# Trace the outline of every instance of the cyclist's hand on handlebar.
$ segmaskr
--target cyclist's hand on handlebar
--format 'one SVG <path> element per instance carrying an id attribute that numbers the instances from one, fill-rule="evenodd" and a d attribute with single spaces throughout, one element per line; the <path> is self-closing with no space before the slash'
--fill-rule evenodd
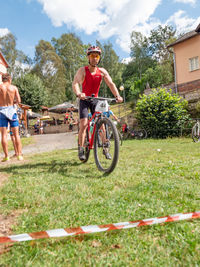
<path id="1" fill-rule="evenodd" d="M 83 100 L 85 100 L 86 96 L 85 93 L 80 93 L 76 96 L 80 99 Z"/>
<path id="2" fill-rule="evenodd" d="M 119 95 L 117 96 L 116 97 L 116 102 L 120 103 L 123 102 L 123 98 Z"/>

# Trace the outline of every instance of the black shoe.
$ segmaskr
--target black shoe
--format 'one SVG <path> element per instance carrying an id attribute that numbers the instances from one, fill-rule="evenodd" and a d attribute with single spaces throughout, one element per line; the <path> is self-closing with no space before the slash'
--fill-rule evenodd
<path id="1" fill-rule="evenodd" d="M 107 159 L 111 160 L 112 158 L 110 154 L 107 150 L 108 149 L 103 149 L 103 155 L 105 155 L 106 159 Z"/>
<path id="2" fill-rule="evenodd" d="M 84 152 L 84 148 L 83 147 L 79 147 L 78 155 L 80 160 L 82 161 L 86 160 L 86 158 Z"/>

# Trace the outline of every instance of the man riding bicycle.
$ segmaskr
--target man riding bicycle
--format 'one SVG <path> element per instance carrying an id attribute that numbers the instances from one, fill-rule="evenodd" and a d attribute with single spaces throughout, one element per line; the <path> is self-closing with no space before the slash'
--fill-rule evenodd
<path id="1" fill-rule="evenodd" d="M 118 90 L 112 79 L 108 73 L 104 68 L 98 68 L 97 65 L 99 64 L 101 56 L 101 49 L 96 46 L 92 46 L 87 49 L 88 63 L 90 63 L 86 66 L 79 68 L 75 76 L 72 84 L 73 90 L 76 95 L 80 100 L 79 106 L 80 126 L 78 139 L 79 145 L 79 150 L 78 155 L 80 160 L 83 161 L 85 160 L 84 149 L 83 147 L 85 138 L 88 121 L 88 107 L 93 115 L 94 111 L 95 113 L 95 108 L 97 103 L 96 99 L 88 100 L 86 102 L 86 96 L 93 96 L 98 97 L 98 94 L 102 80 L 103 78 L 108 87 L 109 87 L 117 102 L 122 102 L 123 98 L 119 94 Z M 79 89 L 81 84 L 82 90 Z"/>

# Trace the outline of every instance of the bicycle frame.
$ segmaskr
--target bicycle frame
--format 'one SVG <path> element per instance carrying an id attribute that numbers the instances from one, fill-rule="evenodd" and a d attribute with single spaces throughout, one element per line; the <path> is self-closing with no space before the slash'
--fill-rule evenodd
<path id="1" fill-rule="evenodd" d="M 117 99 L 99 98 L 95 98 L 98 100 L 103 100 L 98 103 L 97 104 L 94 112 L 91 118 L 88 118 L 86 131 L 86 135 L 84 141 L 84 149 L 85 159 L 80 161 L 84 163 L 88 161 L 91 149 L 95 150 L 94 151 L 94 157 L 97 168 L 101 171 L 108 173 L 112 172 L 116 166 L 118 161 L 119 153 L 119 139 L 116 127 L 110 119 L 102 113 L 108 108 L 108 104 L 105 100 L 112 101 Z M 88 97 L 85 99 L 92 99 L 95 97 Z"/>
<path id="2" fill-rule="evenodd" d="M 102 116 L 104 117 L 103 112 L 95 111 L 91 118 L 92 119 L 88 119 L 88 126 L 87 128 L 89 140 L 89 149 L 93 149 L 94 140 L 94 136 L 96 128 L 96 124 L 98 120 L 99 117 Z M 98 100 L 106 100 L 111 101 L 116 100 L 111 98 L 98 97 Z M 92 133 L 91 134 L 90 127 L 91 129 L 91 124 L 90 124 L 94 119 L 94 124 Z M 86 97 L 86 99 L 94 99 L 94 97 Z"/>

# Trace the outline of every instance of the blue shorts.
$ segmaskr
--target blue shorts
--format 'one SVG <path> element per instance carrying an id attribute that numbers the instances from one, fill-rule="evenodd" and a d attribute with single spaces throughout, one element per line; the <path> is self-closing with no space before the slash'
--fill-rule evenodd
<path id="1" fill-rule="evenodd" d="M 13 117 L 13 121 L 8 119 L 4 114 L 0 113 L 0 127 L 6 127 L 6 128 L 8 127 L 8 123 L 10 123 L 10 127 L 13 128 L 13 127 L 17 127 L 19 126 L 19 122 L 17 118 L 17 114 L 14 114 Z"/>

